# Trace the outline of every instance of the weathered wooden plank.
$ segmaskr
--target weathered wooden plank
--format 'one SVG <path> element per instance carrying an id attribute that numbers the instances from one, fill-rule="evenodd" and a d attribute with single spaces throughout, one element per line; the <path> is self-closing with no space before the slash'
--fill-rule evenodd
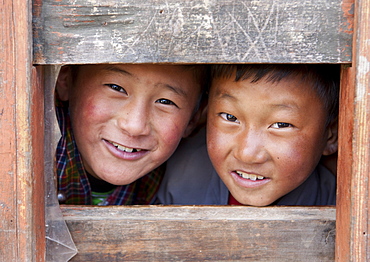
<path id="1" fill-rule="evenodd" d="M 353 126 L 354 122 L 353 117 L 354 113 L 354 72 L 353 68 L 345 67 L 342 69 L 341 80 L 340 99 L 339 126 L 338 149 L 337 188 L 337 218 L 336 225 L 337 229 L 336 252 L 336 261 L 351 261 L 349 249 L 350 243 L 350 232 L 349 232 L 351 220 L 350 216 L 351 190 L 352 166 L 353 156 L 352 152 Z"/>
<path id="2" fill-rule="evenodd" d="M 45 252 L 43 174 L 43 89 L 37 83 L 37 76 L 36 71 L 32 70 L 32 48 L 31 1 L 17 0 L 5 0 L 1 2 L 0 15 L 0 153 L 1 157 L 0 176 L 0 261 L 43 261 Z"/>
<path id="3" fill-rule="evenodd" d="M 174 206 L 108 207 L 79 207 L 63 206 L 62 210 L 66 221 L 78 249 L 79 253 L 72 261 L 242 261 L 334 261 L 335 226 L 335 208 L 329 207 L 271 207 L 265 208 L 234 206 Z"/>
<path id="4" fill-rule="evenodd" d="M 348 68 L 344 70 L 344 76 L 342 86 L 341 103 L 340 128 L 338 182 L 338 211 L 337 216 L 338 222 L 337 226 L 338 236 L 338 240 L 336 250 L 336 255 L 337 261 L 370 261 L 370 167 L 370 59 L 370 0 L 360 0 L 356 2 L 356 11 L 354 35 L 354 52 L 352 68 Z"/>
<path id="5" fill-rule="evenodd" d="M 93 63 L 119 62 L 130 63 L 172 62 L 193 63 L 256 63 L 345 63 L 351 61 L 352 17 L 352 0 L 277 0 L 273 1 L 267 0 L 254 1 L 240 0 L 222 0 L 218 1 L 198 0 L 191 1 L 171 0 L 167 1 L 151 0 L 105 0 L 101 1 L 89 0 L 43 0 L 42 4 L 35 0 L 34 33 L 34 64 Z"/>
<path id="6" fill-rule="evenodd" d="M 29 130 L 26 134 L 24 138 L 29 143 L 25 153 L 26 159 L 22 160 L 26 163 L 23 170 L 24 176 L 19 175 L 19 179 L 25 184 L 23 188 L 17 190 L 22 190 L 23 194 L 27 195 L 32 198 L 26 200 L 32 203 L 27 203 L 26 207 L 29 215 L 25 219 L 26 227 L 32 230 L 30 235 L 26 240 L 28 246 L 21 246 L 22 249 L 27 247 L 29 255 L 35 257 L 35 261 L 44 261 L 46 252 L 45 248 L 46 244 L 45 237 L 45 197 L 44 190 L 45 186 L 44 179 L 44 145 L 43 141 L 44 135 L 44 105 L 43 101 L 44 95 L 43 74 L 43 70 L 32 67 L 31 79 L 32 81 L 31 90 L 27 93 L 28 97 L 24 97 L 28 104 L 21 120 L 25 122 Z M 26 184 L 23 181 L 25 178 L 32 183 Z M 17 103 L 25 103 L 21 101 L 17 97 Z M 24 256 L 25 260 L 30 260 L 30 257 Z M 23 249 L 21 252 L 25 252 Z"/>
<path id="7" fill-rule="evenodd" d="M 0 250 L 0 257 L 2 261 L 5 258 L 17 258 L 17 244 L 7 240 L 12 239 L 16 239 L 17 234 L 16 229 L 17 220 L 16 211 L 16 199 L 13 194 L 16 190 L 16 184 L 14 180 L 16 176 L 16 140 L 14 130 L 15 124 L 14 113 L 14 107 L 16 100 L 14 79 L 15 75 L 15 63 L 13 53 L 14 44 L 8 36 L 14 34 L 14 29 L 11 24 L 13 22 L 10 15 L 13 12 L 11 2 L 9 1 L 4 3 L 0 11 L 0 28 L 1 32 L 0 37 L 0 154 L 2 161 L 0 168 L 0 220 L 0 244 L 2 248 Z"/>

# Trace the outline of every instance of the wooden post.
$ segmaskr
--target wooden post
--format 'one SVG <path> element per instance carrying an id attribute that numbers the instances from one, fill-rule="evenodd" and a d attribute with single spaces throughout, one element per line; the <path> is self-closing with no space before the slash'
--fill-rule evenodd
<path id="1" fill-rule="evenodd" d="M 32 67 L 32 42 L 31 7 L 32 0 L 3 0 L 0 9 L 0 27 L 1 31 L 0 38 L 0 154 L 1 158 L 0 171 L 0 261 L 44 261 L 45 247 L 45 242 L 43 178 L 43 89 L 37 83 L 37 73 Z"/>
<path id="2" fill-rule="evenodd" d="M 353 45 L 353 60 L 352 67 L 343 70 L 341 99 L 339 154 L 338 179 L 337 224 L 336 261 L 370 261 L 370 241 L 369 237 L 370 215 L 370 116 L 370 0 L 357 0 L 355 8 L 355 15 Z"/>

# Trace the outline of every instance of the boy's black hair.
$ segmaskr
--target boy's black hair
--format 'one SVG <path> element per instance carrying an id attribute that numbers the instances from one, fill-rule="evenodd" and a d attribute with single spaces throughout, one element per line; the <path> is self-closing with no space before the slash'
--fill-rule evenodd
<path id="1" fill-rule="evenodd" d="M 268 82 L 274 83 L 288 77 L 301 77 L 301 80 L 305 82 L 312 83 L 312 86 L 317 93 L 319 97 L 323 102 L 327 111 L 327 120 L 326 125 L 329 125 L 332 121 L 336 120 L 338 115 L 339 101 L 340 65 L 322 64 L 235 64 L 231 65 L 213 65 L 211 69 L 211 79 L 220 78 L 229 78 L 235 73 L 235 82 L 242 81 L 249 79 L 251 83 L 255 83 L 263 79 Z"/>
<path id="2" fill-rule="evenodd" d="M 210 85 L 210 65 L 206 65 L 206 64 L 202 65 L 201 64 L 197 65 L 184 65 L 187 69 L 192 70 L 197 81 L 200 85 L 201 89 L 201 92 L 196 106 L 193 113 L 197 112 L 201 105 L 207 101 L 207 97 Z"/>
<path id="3" fill-rule="evenodd" d="M 193 70 L 194 75 L 196 79 L 200 84 L 202 92 L 203 93 L 209 92 L 208 91 L 210 83 L 210 66 L 208 65 L 202 65 L 198 64 L 200 65 L 181 65 L 184 66 L 186 68 L 190 70 Z"/>

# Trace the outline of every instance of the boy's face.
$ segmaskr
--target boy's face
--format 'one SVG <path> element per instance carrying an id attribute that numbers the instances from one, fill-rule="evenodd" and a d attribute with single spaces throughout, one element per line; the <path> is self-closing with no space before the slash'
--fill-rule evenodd
<path id="1" fill-rule="evenodd" d="M 322 154 L 326 152 L 328 133 L 325 127 L 326 115 L 324 105 L 315 92 L 307 83 L 303 83 L 297 78 L 289 78 L 276 83 L 265 82 L 263 79 L 256 83 L 250 83 L 250 80 L 234 82 L 234 76 L 230 79 L 215 79 L 211 88 L 209 99 L 207 135 L 208 151 L 212 162 L 219 175 L 233 196 L 242 204 L 260 206 L 269 205 L 297 187 L 305 181 L 317 165 Z"/>
<path id="2" fill-rule="evenodd" d="M 199 97 L 200 87 L 195 78 L 193 71 L 181 66 L 147 65 L 122 65 L 88 65 L 79 67 L 77 77 L 72 81 L 69 74 L 69 84 L 58 88 L 58 92 L 62 100 L 69 100 L 72 125 L 78 148 L 82 156 L 85 169 L 92 175 L 113 184 L 119 185 L 128 184 L 145 175 L 166 161 L 176 148 L 181 138 L 190 131 L 192 125 L 188 125 Z"/>

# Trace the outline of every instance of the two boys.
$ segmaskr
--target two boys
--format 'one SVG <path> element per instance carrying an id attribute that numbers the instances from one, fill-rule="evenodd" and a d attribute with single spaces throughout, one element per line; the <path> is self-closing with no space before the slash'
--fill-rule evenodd
<path id="1" fill-rule="evenodd" d="M 94 204 L 105 205 L 150 204 L 163 176 L 164 169 L 162 165 L 175 150 L 182 137 L 186 137 L 195 126 L 199 115 L 197 111 L 207 79 L 204 66 L 166 65 L 139 64 L 135 65 L 119 64 L 68 66 L 62 68 L 57 83 L 56 111 L 62 135 L 58 145 L 56 156 L 56 168 L 59 195 L 63 203 L 85 205 Z"/>
<path id="2" fill-rule="evenodd" d="M 323 166 L 319 164 L 322 155 L 331 155 L 337 151 L 337 123 L 339 80 L 339 67 L 331 65 L 217 65 L 212 68 L 212 83 L 209 96 L 207 127 L 207 141 L 209 160 L 206 147 L 202 140 L 202 133 L 181 145 L 178 150 L 169 161 L 165 177 L 157 196 L 157 202 L 165 204 L 237 204 L 260 206 L 275 204 L 280 205 L 335 205 L 336 187 L 335 176 Z"/>

